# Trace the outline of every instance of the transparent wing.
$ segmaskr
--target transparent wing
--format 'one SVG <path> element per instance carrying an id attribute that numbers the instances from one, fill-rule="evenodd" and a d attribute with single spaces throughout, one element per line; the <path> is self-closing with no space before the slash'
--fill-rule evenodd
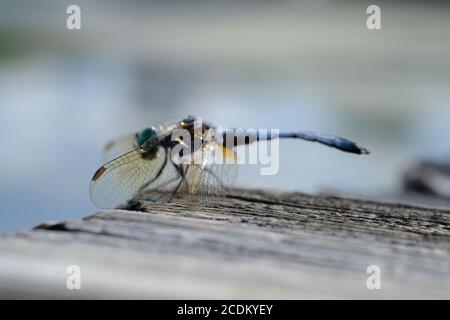
<path id="1" fill-rule="evenodd" d="M 190 190 L 188 192 L 201 195 L 204 200 L 209 201 L 217 197 L 222 197 L 226 195 L 228 188 L 232 186 L 236 179 L 238 174 L 238 166 L 229 164 L 217 165 L 219 164 L 213 164 L 202 168 L 200 165 L 190 165 L 187 175 L 187 179 Z"/>
<path id="2" fill-rule="evenodd" d="M 200 194 L 204 200 L 209 201 L 215 197 L 220 197 L 225 195 L 227 190 L 236 180 L 238 173 L 238 166 L 234 164 L 237 157 L 235 151 L 224 148 L 221 141 L 216 141 L 214 137 L 206 137 L 205 142 L 202 146 L 193 156 L 193 164 L 189 164 L 186 174 L 186 179 L 189 189 L 189 193 Z"/>
<path id="3" fill-rule="evenodd" d="M 152 191 L 164 192 L 169 191 L 173 191 L 176 186 L 180 180 L 181 176 L 177 170 L 176 170 L 174 165 L 170 161 L 168 158 L 164 167 L 159 175 L 157 179 L 153 179 L 143 186 L 141 192 Z"/>
<path id="4" fill-rule="evenodd" d="M 126 153 L 108 162 L 97 170 L 91 181 L 90 190 L 90 195 L 93 202 L 96 206 L 103 208 L 115 208 L 124 205 L 129 201 L 134 199 L 143 191 L 165 187 L 178 178 L 176 172 L 169 170 L 171 164 L 168 165 L 168 156 L 166 148 L 159 145 L 163 138 L 174 130 L 179 127 L 179 121 L 173 122 L 166 121 L 165 123 L 161 123 L 153 126 L 158 134 L 147 141 L 137 148 Z M 119 150 L 125 150 L 131 146 L 135 146 L 135 135 L 131 134 L 112 142 L 117 145 L 109 148 L 115 148 L 115 153 Z M 112 150 L 108 153 L 107 158 L 113 155 Z"/>
<path id="5" fill-rule="evenodd" d="M 93 203 L 97 206 L 103 208 L 115 208 L 125 204 L 130 200 L 134 199 L 139 193 L 154 181 L 158 179 L 165 166 L 167 159 L 166 149 L 156 144 L 154 152 L 150 153 L 141 148 L 131 151 L 107 163 L 97 170 L 92 179 L 90 187 L 90 193 Z"/>
<path id="6" fill-rule="evenodd" d="M 136 134 L 134 133 L 119 138 L 111 141 L 106 144 L 103 153 L 103 159 L 105 163 L 117 158 L 118 157 L 137 148 L 136 141 Z"/>
<path id="7" fill-rule="evenodd" d="M 131 133 L 110 141 L 105 145 L 103 152 L 103 160 L 105 163 L 115 159 L 126 153 L 134 150 L 138 148 L 137 139 L 136 137 L 137 133 Z M 159 136 L 164 136 L 162 135 L 167 134 L 172 130 L 176 129 L 179 125 L 179 118 L 172 117 L 156 123 L 151 127 L 158 132 Z"/>

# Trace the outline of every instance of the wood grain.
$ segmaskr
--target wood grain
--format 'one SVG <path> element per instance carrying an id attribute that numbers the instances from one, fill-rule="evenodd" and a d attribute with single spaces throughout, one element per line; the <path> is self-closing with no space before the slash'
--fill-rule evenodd
<path id="1" fill-rule="evenodd" d="M 5 236 L 0 240 L 0 297 L 5 298 L 217 298 L 287 298 L 361 298 L 365 299 L 412 298 L 450 298 L 450 211 L 439 209 L 326 196 L 235 189 L 225 198 L 204 204 L 194 198 L 177 197 L 167 204 L 163 195 L 147 194 L 127 210 L 113 210 L 98 212 L 80 221 L 46 222 L 32 230 Z M 81 290 L 66 289 L 67 269 L 68 265 L 78 265 L 81 269 Z M 366 269 L 370 264 L 381 267 L 381 290 L 368 290 L 366 284 L 368 276 Z"/>

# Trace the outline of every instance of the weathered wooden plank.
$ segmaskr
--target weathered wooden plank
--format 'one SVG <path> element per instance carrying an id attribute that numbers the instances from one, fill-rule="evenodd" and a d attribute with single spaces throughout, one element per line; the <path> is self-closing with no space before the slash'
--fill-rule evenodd
<path id="1" fill-rule="evenodd" d="M 0 243 L 0 297 L 147 298 L 437 298 L 450 298 L 450 211 L 437 209 L 326 196 L 314 196 L 297 193 L 279 193 L 254 190 L 234 190 L 225 198 L 204 205 L 191 198 L 177 198 L 169 203 L 161 200 L 158 194 L 148 194 L 129 210 L 114 210 L 99 212 L 82 220 L 43 224 L 32 230 L 3 237 Z M 66 286 L 66 267 L 77 264 L 81 268 L 82 290 L 68 290 Z M 382 290 L 368 290 L 366 268 L 370 265 L 378 265 L 381 269 Z"/>

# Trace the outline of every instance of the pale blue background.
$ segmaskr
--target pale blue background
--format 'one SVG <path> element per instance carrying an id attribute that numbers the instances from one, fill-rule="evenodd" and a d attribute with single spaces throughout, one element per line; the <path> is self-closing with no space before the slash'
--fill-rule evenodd
<path id="1" fill-rule="evenodd" d="M 403 2 L 382 6 L 382 30 L 369 32 L 365 26 L 367 4 L 362 2 L 237 1 L 205 3 L 201 1 L 156 2 L 134 1 L 76 1 L 82 7 L 82 31 L 65 30 L 65 8 L 74 2 L 64 1 L 2 1 L 0 7 L 0 233 L 33 226 L 44 220 L 77 219 L 97 210 L 89 201 L 88 189 L 90 178 L 101 163 L 101 147 L 110 139 L 172 116 L 194 114 L 224 126 L 314 130 L 341 135 L 355 140 L 373 151 L 369 157 L 358 157 L 304 142 L 286 141 L 281 144 L 281 166 L 278 176 L 259 176 L 257 167 L 242 167 L 238 185 L 310 192 L 324 190 L 342 190 L 347 193 L 372 194 L 399 190 L 402 171 L 417 158 L 426 157 L 445 160 L 450 158 L 450 44 L 447 39 L 450 28 L 450 10 L 439 4 L 425 6 Z"/>

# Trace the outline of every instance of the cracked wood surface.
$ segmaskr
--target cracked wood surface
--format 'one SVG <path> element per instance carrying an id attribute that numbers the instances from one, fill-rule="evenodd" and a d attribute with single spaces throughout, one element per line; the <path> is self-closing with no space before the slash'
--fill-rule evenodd
<path id="1" fill-rule="evenodd" d="M 32 298 L 288 298 L 450 298 L 450 211 L 439 209 L 325 196 L 314 196 L 297 193 L 280 193 L 256 190 L 233 190 L 227 197 L 210 203 L 201 204 L 192 198 L 177 198 L 169 203 L 158 199 L 158 195 L 148 194 L 129 210 L 112 210 L 99 212 L 79 221 L 47 222 L 31 230 L 5 236 L 0 241 L 0 298 L 28 297 Z M 71 264 L 81 267 L 81 290 L 66 289 L 67 269 Z M 369 265 L 378 265 L 381 269 L 381 290 L 368 290 L 366 269 Z"/>

